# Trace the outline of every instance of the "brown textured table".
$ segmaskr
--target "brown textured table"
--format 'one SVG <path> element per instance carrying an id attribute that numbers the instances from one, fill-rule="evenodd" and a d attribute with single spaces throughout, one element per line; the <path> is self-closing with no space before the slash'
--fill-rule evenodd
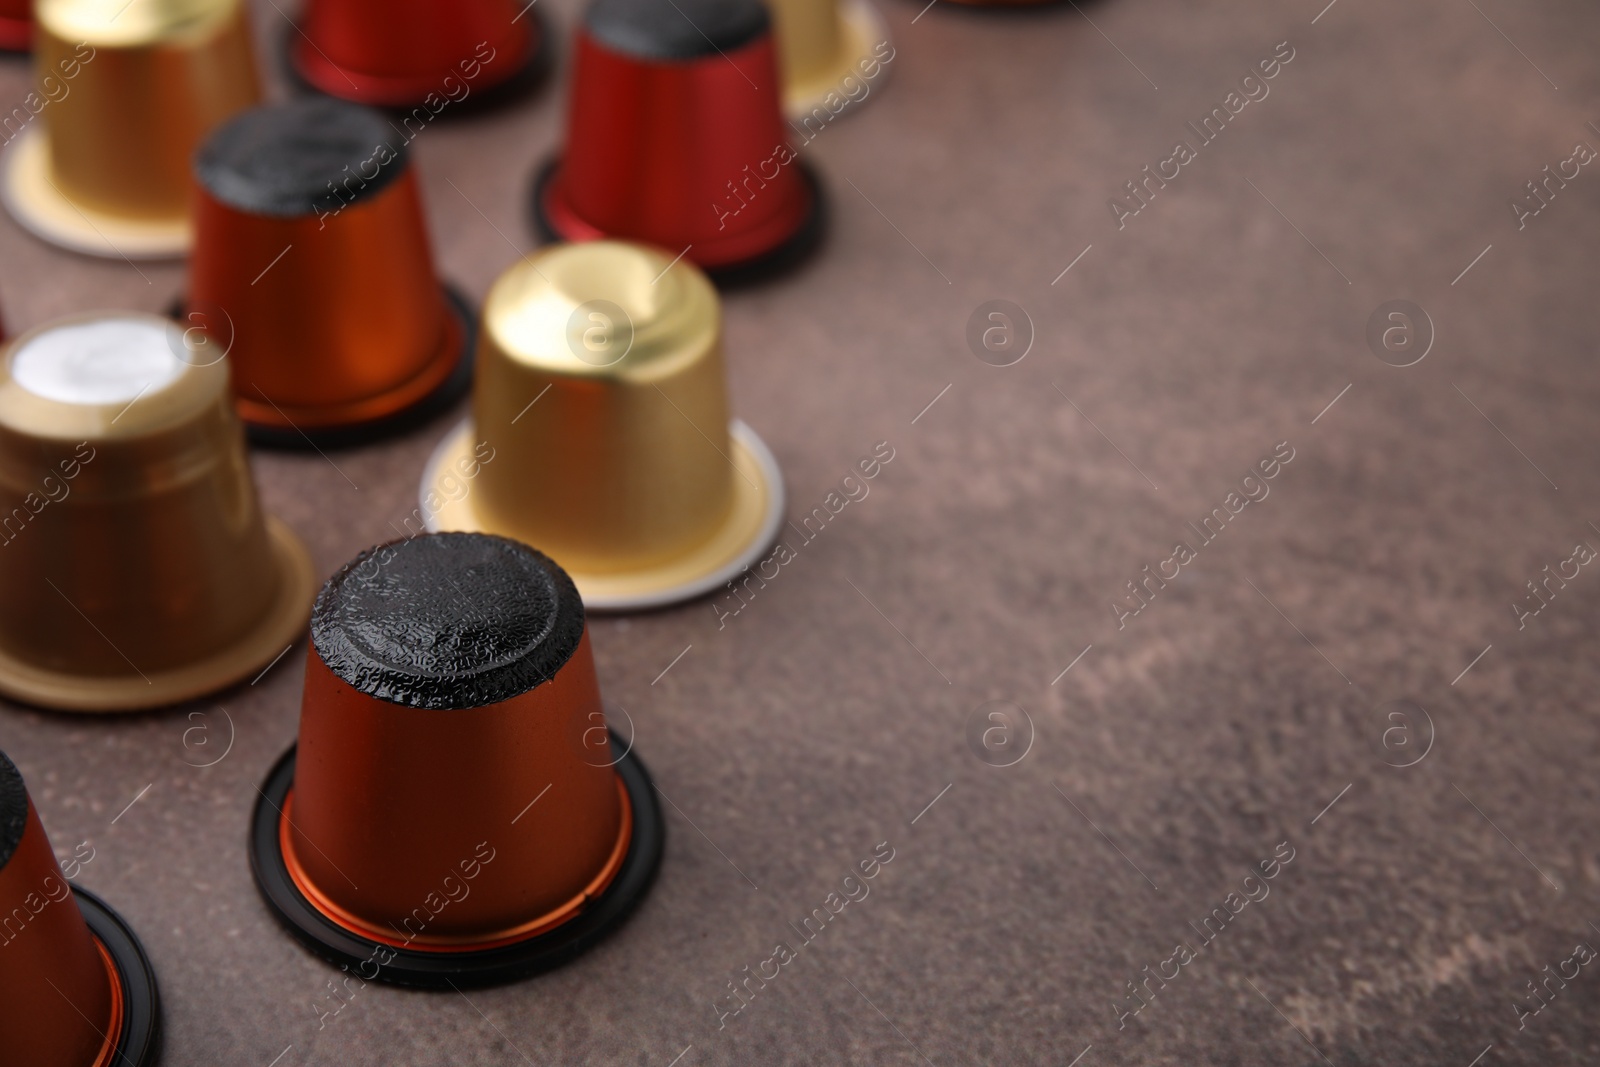
<path id="1" fill-rule="evenodd" d="M 1600 1059 L 1600 973 L 1575 961 L 1575 945 L 1600 945 L 1595 629 L 1600 579 L 1588 566 L 1520 629 L 1512 605 L 1583 542 L 1600 548 L 1594 375 L 1600 174 L 1585 166 L 1522 230 L 1508 201 L 1597 135 L 1596 8 L 1573 0 L 1529 7 L 1500 0 L 1225 2 L 1118 0 L 1011 15 L 884 0 L 898 52 L 865 110 L 828 125 L 806 149 L 832 189 L 835 227 L 821 254 L 794 277 L 726 299 L 734 402 L 782 460 L 795 516 L 816 506 L 876 441 L 896 451 L 883 473 L 724 627 L 711 602 L 592 625 L 603 687 L 636 723 L 638 747 L 670 802 L 668 855 L 652 896 L 616 937 L 559 973 L 462 998 L 369 986 L 330 1016 L 327 968 L 280 931 L 255 893 L 242 844 L 257 782 L 295 734 L 303 645 L 254 685 L 163 714 L 94 721 L 7 707 L 0 742 L 22 768 L 58 850 L 91 841 L 96 857 L 78 875 L 135 923 L 161 975 L 169 1064 L 843 1063 L 1258 1064 L 1590 1064 Z M 561 135 L 560 81 L 508 112 L 431 126 L 415 145 L 443 269 L 476 297 L 529 242 L 528 176 Z M 404 521 L 441 422 L 404 440 L 332 456 L 256 455 L 262 492 L 327 572 Z M 0 299 L 13 329 L 86 308 L 162 308 L 182 282 L 178 269 L 86 260 L 45 248 L 0 221 Z M 742 967 L 757 968 L 881 841 L 894 860 L 720 1030 L 717 1003 Z M 1037 331 L 1027 358 L 1004 369 L 979 362 L 963 337 L 973 309 L 995 297 L 1021 303 Z M 1437 336 L 1423 361 L 1401 369 L 1376 359 L 1364 336 L 1373 310 L 1395 298 L 1422 305 Z M 1027 756 L 1009 768 L 980 762 L 966 740 L 976 709 L 991 699 L 1016 702 L 1035 727 Z M 1208 145 L 1189 131 L 1285 39 L 1294 56 Z M 1261 487 L 1240 479 L 1282 441 L 1294 454 L 1209 544 L 1187 525 Z M 1148 165 L 1179 173 L 1119 229 L 1107 202 Z M 1114 607 L 1145 567 L 1181 571 L 1121 628 Z M 200 770 L 194 725 L 223 740 L 237 731 L 226 759 Z M 1536 1016 L 1526 982 L 1577 969 Z M 0 98 L 21 100 L 26 67 L 4 64 Z M 1294 856 L 1269 883 L 1245 877 L 1276 851 Z M 1137 1016 L 1127 983 L 1161 971 Z M 1196 930 L 1215 907 L 1231 919 L 1209 943 Z M 1385 703 L 1402 698 L 1427 711 L 1391 721 Z M 280 15 L 261 4 L 263 41 L 283 32 Z M 549 0 L 556 25 L 570 28 L 577 5 Z M 1196 158 L 1167 166 L 1181 138 Z"/>

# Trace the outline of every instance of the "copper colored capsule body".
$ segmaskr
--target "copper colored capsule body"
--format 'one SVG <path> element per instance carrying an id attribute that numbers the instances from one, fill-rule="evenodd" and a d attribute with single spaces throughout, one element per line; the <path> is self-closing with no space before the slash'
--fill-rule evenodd
<path id="1" fill-rule="evenodd" d="M 577 40 L 565 144 L 561 158 L 547 164 L 536 181 L 533 210 L 545 239 L 575 241 L 611 236 L 669 248 L 709 271 L 732 279 L 789 265 L 814 247 L 822 232 L 822 186 L 793 149 L 782 114 L 782 90 L 768 12 L 760 0 L 680 0 L 678 12 L 653 0 L 595 0 L 587 9 Z"/>
<path id="2" fill-rule="evenodd" d="M 16 767 L 0 752 L 0 1034 L 4 1035 L 5 1062 L 37 1067 L 101 1067 L 129 1063 L 139 1067 L 154 1061 L 160 1022 L 153 974 L 126 925 L 97 898 L 76 889 L 64 876 Z"/>
<path id="3" fill-rule="evenodd" d="M 528 74 L 546 46 L 544 28 L 536 8 L 509 0 L 309 0 L 301 15 L 298 33 L 289 38 L 290 60 L 296 73 L 318 91 L 348 100 L 383 107 L 426 107 L 422 120 Z"/>
<path id="4" fill-rule="evenodd" d="M 626 849 L 632 821 L 609 766 L 583 761 L 572 741 L 590 725 L 605 721 L 586 636 L 551 682 L 511 699 L 447 713 L 377 702 L 333 674 L 318 654 L 309 659 L 294 793 L 286 809 L 285 842 L 305 882 L 329 912 L 377 940 L 444 948 L 513 940 L 556 926 L 609 883 Z M 547 785 L 550 791 L 513 826 L 510 821 Z M 381 827 L 361 813 L 385 812 Z"/>
<path id="5" fill-rule="evenodd" d="M 10 151 L 5 182 L 7 204 L 22 224 L 46 240 L 89 254 L 134 258 L 180 257 L 189 247 L 190 156 L 213 127 L 260 98 L 243 0 L 39 0 L 34 52 L 39 95 L 48 102 Z"/>
<path id="6" fill-rule="evenodd" d="M 524 973 L 555 943 L 570 944 L 578 930 L 597 937 L 599 918 L 638 899 L 659 856 L 661 827 L 653 793 L 630 755 L 626 771 L 612 754 L 580 600 L 569 579 L 549 559 L 517 542 L 480 534 L 427 535 L 367 551 L 340 570 L 323 589 L 314 612 L 297 751 L 267 782 L 253 835 L 253 858 L 264 893 L 293 930 L 338 961 L 361 957 L 350 945 L 370 945 L 374 962 L 395 981 L 441 985 L 443 980 L 494 981 Z"/>
<path id="7" fill-rule="evenodd" d="M 775 460 L 755 432 L 729 416 L 719 297 L 703 271 L 660 250 L 614 240 L 552 246 L 506 270 L 486 300 L 472 420 L 441 443 L 423 477 L 420 510 L 435 529 L 487 531 L 541 545 L 574 577 L 588 607 L 597 610 L 640 609 L 681 601 L 717 588 L 753 564 L 773 541 L 783 517 L 783 482 Z"/>
<path id="8" fill-rule="evenodd" d="M 229 351 L 237 409 L 258 443 L 295 445 L 335 443 L 340 435 L 359 440 L 425 417 L 462 395 L 468 384 L 470 318 L 457 299 L 449 297 L 436 278 L 419 192 L 404 141 L 381 115 L 360 106 L 327 99 L 309 99 L 248 110 L 215 132 L 197 155 L 196 245 L 191 259 L 186 323 Z"/>
<path id="9" fill-rule="evenodd" d="M 308 558 L 294 535 L 261 512 L 228 393 L 228 368 L 224 359 L 202 365 L 175 325 L 152 316 L 104 313 L 64 320 L 23 334 L 2 351 L 0 379 L 0 692 L 20 700 L 68 710 L 128 710 L 190 699 L 249 676 L 283 650 L 303 624 L 314 587 Z"/>
<path id="10" fill-rule="evenodd" d="M 120 1022 L 121 1006 L 115 983 L 55 858 L 35 810 L 23 794 L 23 829 L 12 853 L 0 869 L 0 1033 L 5 1033 L 8 1059 L 38 1067 L 79 1067 L 99 1063 L 108 1044 L 103 1034 Z"/>

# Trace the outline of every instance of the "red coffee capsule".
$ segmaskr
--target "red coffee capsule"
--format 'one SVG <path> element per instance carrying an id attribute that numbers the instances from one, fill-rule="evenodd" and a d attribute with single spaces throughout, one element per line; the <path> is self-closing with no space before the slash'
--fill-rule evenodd
<path id="1" fill-rule="evenodd" d="M 820 239 L 824 221 L 821 184 L 792 148 L 781 111 L 782 90 L 768 12 L 760 0 L 594 0 L 578 34 L 564 155 L 544 165 L 534 185 L 534 215 L 543 239 L 575 241 L 609 236 L 649 243 L 683 255 L 722 281 L 772 272 L 801 259 Z"/>
<path id="2" fill-rule="evenodd" d="M 647 889 L 662 856 L 664 827 L 653 787 L 638 757 L 607 731 L 581 601 L 570 579 L 553 561 L 518 541 L 478 534 L 435 534 L 369 549 L 345 566 L 324 587 L 313 613 L 298 745 L 270 773 L 252 817 L 251 863 L 262 894 L 289 930 L 312 950 L 362 980 L 439 987 L 507 982 L 559 964 L 590 947 L 628 914 Z"/>
<path id="3" fill-rule="evenodd" d="M 20 52 L 25 52 L 31 49 L 33 31 L 32 0 L 0 0 L 0 50 Z"/>
<path id="4" fill-rule="evenodd" d="M 38 1067 L 144 1067 L 156 1063 L 160 1042 L 160 1009 L 155 975 L 137 939 L 121 917 L 95 895 L 69 882 L 64 876 L 16 767 L 0 752 L 0 1032 L 5 1063 Z"/>
<path id="5" fill-rule="evenodd" d="M 286 447 L 324 447 L 361 442 L 414 426 L 454 403 L 470 386 L 473 313 L 437 281 L 417 183 L 404 140 L 380 112 L 318 97 L 252 109 L 217 130 L 196 156 L 195 238 L 184 317 L 191 334 L 227 352 L 232 364 L 236 405 L 254 443 Z"/>
<path id="6" fill-rule="evenodd" d="M 418 117 L 424 124 L 441 111 L 497 89 L 498 95 L 534 84 L 549 66 L 550 36 L 533 4 L 518 0 L 308 0 L 297 31 L 288 38 L 290 63 L 295 73 L 313 88 L 332 96 L 373 106 L 426 109 Z"/>

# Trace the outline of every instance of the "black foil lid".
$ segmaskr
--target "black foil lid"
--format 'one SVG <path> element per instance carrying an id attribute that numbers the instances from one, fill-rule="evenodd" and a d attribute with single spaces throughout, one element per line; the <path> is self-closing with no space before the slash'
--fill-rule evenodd
<path id="1" fill-rule="evenodd" d="M 404 174 L 408 160 L 404 140 L 380 113 L 362 106 L 325 98 L 309 98 L 248 109 L 216 130 L 205 142 L 195 157 L 195 178 L 213 197 L 244 212 L 281 217 L 297 217 L 329 213 L 375 195 Z"/>
<path id="2" fill-rule="evenodd" d="M 0 751 L 0 869 L 4 869 L 20 843 L 26 828 L 29 803 L 25 785 L 19 771 L 4 753 Z"/>
<path id="3" fill-rule="evenodd" d="M 770 19 L 766 6 L 758 0 L 595 0 L 586 11 L 585 26 L 592 37 L 615 50 L 644 59 L 685 61 L 716 55 L 740 48 L 769 31 Z"/>
<path id="4" fill-rule="evenodd" d="M 326 582 L 313 607 L 310 636 L 316 653 L 334 674 L 361 692 L 395 704 L 428 709 L 461 709 L 497 703 L 519 695 L 552 678 L 575 652 L 584 632 L 584 607 L 574 583 L 554 561 L 520 542 L 483 533 L 427 534 L 366 550 Z"/>

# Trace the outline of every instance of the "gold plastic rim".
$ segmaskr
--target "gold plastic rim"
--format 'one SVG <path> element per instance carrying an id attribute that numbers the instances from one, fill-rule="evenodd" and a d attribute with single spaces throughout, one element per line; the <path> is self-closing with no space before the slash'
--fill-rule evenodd
<path id="1" fill-rule="evenodd" d="M 147 261 L 185 258 L 192 244 L 192 227 L 187 215 L 165 221 L 110 215 L 76 203 L 63 194 L 51 178 L 48 131 L 36 120 L 18 136 L 6 154 L 0 182 L 0 198 L 14 219 L 36 237 L 48 243 L 81 254 L 103 258 Z"/>
<path id="2" fill-rule="evenodd" d="M 775 540 L 784 517 L 785 493 L 781 471 L 775 457 L 756 433 L 737 418 L 729 426 L 733 462 L 742 476 L 734 479 L 734 501 L 725 524 L 702 545 L 675 560 L 634 571 L 602 574 L 586 573 L 558 560 L 577 586 L 586 609 L 601 612 L 639 611 L 667 606 L 694 599 L 726 584 L 754 565 Z M 470 418 L 451 431 L 434 451 L 425 468 L 419 494 L 428 531 L 489 532 L 521 540 L 517 530 L 490 529 L 476 513 L 471 492 L 430 514 L 428 496 L 445 497 L 440 490 L 441 474 L 469 456 L 476 437 Z"/>
<path id="3" fill-rule="evenodd" d="M 798 121 L 820 106 L 829 94 L 837 92 L 843 78 L 856 73 L 859 62 L 874 56 L 877 43 L 888 40 L 887 24 L 870 0 L 840 0 L 841 38 L 839 53 L 827 71 L 802 81 L 786 82 L 784 89 L 784 111 L 789 119 Z M 878 88 L 889 68 L 881 65 L 879 75 L 874 81 L 873 90 Z M 841 112 L 853 110 L 870 98 L 870 94 L 858 102 L 850 102 Z"/>
<path id="4" fill-rule="evenodd" d="M 312 601 L 320 586 L 307 550 L 297 536 L 275 517 L 267 516 L 266 521 L 270 546 L 279 574 L 278 596 L 255 629 L 233 646 L 193 664 L 149 675 L 87 676 L 44 670 L 0 651 L 0 694 L 31 705 L 63 711 L 90 713 L 133 712 L 168 706 L 210 694 L 248 677 L 271 663 L 298 639 L 308 624 Z"/>

